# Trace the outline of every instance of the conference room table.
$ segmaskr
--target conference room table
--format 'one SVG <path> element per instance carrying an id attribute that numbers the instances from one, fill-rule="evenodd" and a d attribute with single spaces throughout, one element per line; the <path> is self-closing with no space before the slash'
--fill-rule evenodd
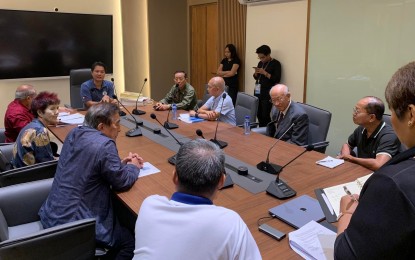
<path id="1" fill-rule="evenodd" d="M 236 211 L 246 223 L 254 238 L 264 259 L 302 259 L 289 247 L 288 233 L 296 229 L 275 218 L 263 219 L 260 223 L 266 223 L 287 234 L 284 239 L 278 241 L 259 231 L 257 222 L 261 218 L 270 217 L 268 210 L 289 200 L 279 200 L 269 195 L 265 191 L 254 194 L 236 184 L 232 187 L 221 189 L 214 200 L 215 205 L 222 206 Z M 136 152 L 161 171 L 157 173 L 139 178 L 132 188 L 127 191 L 116 193 L 116 197 L 126 206 L 130 213 L 136 216 L 143 201 L 147 197 L 154 194 L 170 197 L 176 190 L 172 180 L 174 167 L 166 160 L 176 152 L 163 145 L 155 142 L 146 136 L 128 137 L 123 134 L 131 127 L 121 126 L 121 131 L 118 136 L 116 142 L 120 157 L 125 157 L 130 152 Z M 265 161 L 269 149 L 277 140 L 254 132 L 246 136 L 242 128 L 219 122 L 206 121 L 190 124 L 170 118 L 170 122 L 175 123 L 180 127 L 171 131 L 173 135 L 185 136 L 189 139 L 201 138 L 196 135 L 196 129 L 201 129 L 206 139 L 213 139 L 217 126 L 217 139 L 227 142 L 228 146 L 224 150 L 225 154 L 241 161 L 246 165 L 254 166 L 261 161 Z M 316 164 L 316 161 L 323 159 L 327 155 L 313 151 L 305 153 L 284 168 L 280 175 L 297 194 L 294 198 L 306 194 L 316 199 L 314 190 L 352 181 L 369 173 L 369 170 L 358 165 L 347 162 L 333 169 L 327 168 Z M 270 162 L 280 165 L 284 165 L 304 151 L 304 148 L 281 141 L 276 144 L 270 154 Z M 154 111 L 151 105 L 138 107 L 146 112 L 146 114 L 134 117 L 144 120 L 144 125 L 151 121 L 150 129 L 154 129 L 157 123 L 149 114 L 154 113 L 159 121 L 165 123 L 168 111 Z M 62 143 L 69 131 L 76 126 L 70 125 L 49 128 Z M 132 107 L 127 108 L 132 112 Z M 178 111 L 179 114 L 186 111 Z M 159 124 L 157 128 L 162 128 Z"/>

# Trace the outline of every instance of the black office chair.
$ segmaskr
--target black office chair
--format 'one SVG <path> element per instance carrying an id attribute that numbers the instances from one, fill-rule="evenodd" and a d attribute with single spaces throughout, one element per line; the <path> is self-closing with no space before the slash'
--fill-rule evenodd
<path id="1" fill-rule="evenodd" d="M 326 139 L 330 125 L 331 119 L 331 112 L 303 103 L 297 102 L 304 109 L 307 114 L 309 118 L 309 124 L 308 143 L 314 145 L 314 150 L 319 152 L 324 153 L 329 143 Z M 258 128 L 254 128 L 252 132 L 260 133 L 266 135 L 266 127 L 262 127 Z"/>
<path id="2" fill-rule="evenodd" d="M 243 92 L 238 92 L 236 101 L 235 105 L 235 109 L 236 125 L 241 126 L 245 125 L 244 124 L 245 117 L 246 115 L 250 116 L 251 127 L 252 126 L 256 126 L 256 120 L 258 108 L 259 100 L 257 97 L 247 94 Z"/>
<path id="3" fill-rule="evenodd" d="M 92 70 L 88 68 L 85 68 L 81 69 L 74 69 L 70 71 L 70 106 L 73 108 L 84 108 L 84 104 L 82 100 L 82 98 L 80 94 L 81 84 L 90 79 L 92 79 L 91 71 Z"/>
<path id="4" fill-rule="evenodd" d="M 0 173 L 0 187 L 4 187 L 17 184 L 29 182 L 39 180 L 51 178 L 55 176 L 56 171 L 58 162 L 57 160 L 50 161 L 23 167 L 11 169 L 1 172 Z"/>
<path id="5" fill-rule="evenodd" d="M 383 114 L 382 120 L 387 124 L 391 126 L 392 126 L 391 121 L 391 115 L 387 114 Z M 402 145 L 402 142 L 400 147 L 399 152 L 403 152 L 403 151 L 407 150 L 407 147 L 403 144 Z"/>
<path id="6" fill-rule="evenodd" d="M 50 191 L 52 185 L 53 179 L 48 179 L 16 185 L 0 188 L 0 259 L 93 259 L 95 254 L 95 219 L 87 219 L 73 222 L 51 228 L 43 229 L 38 213 L 40 208 L 46 199 Z"/>
<path id="7" fill-rule="evenodd" d="M 6 136 L 5 135 L 5 128 L 0 128 L 0 144 L 5 143 Z"/>
<path id="8" fill-rule="evenodd" d="M 13 151 L 14 143 L 5 143 L 1 145 L 0 146 L 0 172 L 2 172 L 13 169 L 13 166 L 11 162 L 12 160 L 13 155 Z"/>
<path id="9" fill-rule="evenodd" d="M 326 149 L 329 144 L 326 140 L 330 125 L 332 113 L 331 112 L 306 104 L 298 102 L 299 106 L 300 104 L 306 112 L 309 118 L 309 127 L 308 140 L 309 144 L 314 145 L 314 150 L 319 152 L 324 153 Z"/>

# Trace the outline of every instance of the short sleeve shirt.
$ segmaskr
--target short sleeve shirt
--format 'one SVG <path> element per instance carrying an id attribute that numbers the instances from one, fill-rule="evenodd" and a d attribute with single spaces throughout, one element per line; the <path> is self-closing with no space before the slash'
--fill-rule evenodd
<path id="1" fill-rule="evenodd" d="M 91 101 L 98 102 L 103 98 L 103 96 L 107 95 L 112 98 L 114 94 L 114 90 L 113 83 L 109 81 L 104 80 L 100 89 L 96 88 L 95 83 L 94 85 L 93 79 L 91 79 L 81 84 L 81 97 L 83 102 Z"/>

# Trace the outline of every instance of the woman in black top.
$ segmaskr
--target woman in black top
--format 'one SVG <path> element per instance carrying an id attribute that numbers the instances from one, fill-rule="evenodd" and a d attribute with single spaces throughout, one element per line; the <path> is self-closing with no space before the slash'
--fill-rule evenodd
<path id="1" fill-rule="evenodd" d="M 360 195 L 353 195 L 355 199 L 348 195 L 341 198 L 338 228 L 338 234 L 334 248 L 334 259 L 415 259 L 415 158 L 415 61 L 401 68 L 393 75 L 385 90 L 385 97 L 391 111 L 391 123 L 399 140 L 409 149 L 395 156 L 375 172 L 365 183 Z"/>
<path id="2" fill-rule="evenodd" d="M 228 86 L 228 90 L 227 92 L 232 99 L 233 104 L 235 105 L 237 95 L 238 91 L 238 76 L 237 72 L 240 65 L 240 61 L 237 55 L 235 46 L 232 44 L 227 44 L 225 48 L 225 58 L 221 62 L 217 71 L 217 75 L 223 77 L 225 81 L 226 86 Z"/>
<path id="3" fill-rule="evenodd" d="M 256 52 L 260 61 L 256 68 L 254 66 L 255 72 L 253 76 L 256 81 L 255 92 L 255 96 L 259 97 L 258 115 L 257 115 L 260 127 L 265 126 L 271 121 L 270 114 L 272 108 L 272 104 L 270 101 L 270 97 L 269 92 L 272 87 L 280 82 L 281 76 L 281 65 L 278 60 L 274 59 L 270 56 L 271 52 L 270 46 L 263 45 L 256 49 Z"/>

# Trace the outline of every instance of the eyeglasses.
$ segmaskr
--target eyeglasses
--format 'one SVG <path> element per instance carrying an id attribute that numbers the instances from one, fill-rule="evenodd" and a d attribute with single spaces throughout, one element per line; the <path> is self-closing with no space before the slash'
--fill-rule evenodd
<path id="1" fill-rule="evenodd" d="M 283 97 L 272 98 L 268 101 L 273 104 L 278 103 L 280 103 L 284 101 L 285 97 L 286 96 L 281 96 Z"/>
<path id="2" fill-rule="evenodd" d="M 354 107 L 353 110 L 353 115 L 362 114 L 369 114 L 371 113 L 365 112 L 361 112 L 358 108 Z"/>

